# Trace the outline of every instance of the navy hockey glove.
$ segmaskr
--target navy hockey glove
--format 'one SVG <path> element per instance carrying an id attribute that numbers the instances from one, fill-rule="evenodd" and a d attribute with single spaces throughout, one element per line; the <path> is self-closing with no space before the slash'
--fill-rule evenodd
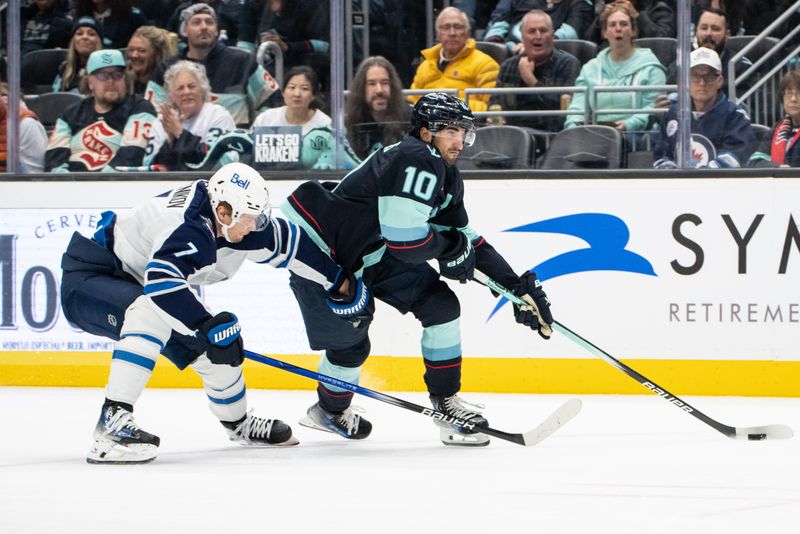
<path id="1" fill-rule="evenodd" d="M 476 262 L 476 255 L 469 239 L 465 234 L 457 230 L 453 229 L 441 233 L 453 243 L 450 249 L 442 256 L 438 258 L 440 274 L 445 277 L 450 279 L 457 280 L 461 283 L 464 284 L 473 279 Z"/>
<path id="2" fill-rule="evenodd" d="M 235 367 L 239 366 L 243 363 L 244 357 L 243 341 L 240 334 L 241 329 L 237 317 L 229 312 L 222 312 L 204 322 L 198 330 L 197 337 L 206 344 L 206 355 L 213 364 L 225 364 Z"/>
<path id="3" fill-rule="evenodd" d="M 542 288 L 535 272 L 528 271 L 520 277 L 520 286 L 514 291 L 515 295 L 528 302 L 528 306 L 513 305 L 514 316 L 517 322 L 537 331 L 542 338 L 549 339 L 552 332 L 551 326 L 553 319 L 550 309 L 550 302 Z"/>
<path id="4" fill-rule="evenodd" d="M 328 297 L 326 303 L 333 313 L 352 322 L 358 322 L 369 317 L 371 312 L 367 309 L 370 301 L 370 293 L 362 279 L 357 279 L 352 275 L 348 277 L 349 282 L 347 294 L 342 294 L 337 290 L 333 290 L 328 293 Z"/>

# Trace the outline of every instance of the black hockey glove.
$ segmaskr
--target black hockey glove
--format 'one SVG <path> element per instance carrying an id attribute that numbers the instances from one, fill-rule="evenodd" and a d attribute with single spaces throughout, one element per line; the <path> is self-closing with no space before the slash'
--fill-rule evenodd
<path id="1" fill-rule="evenodd" d="M 514 294 L 530 304 L 527 306 L 519 306 L 515 304 L 513 306 L 514 315 L 517 322 L 537 331 L 542 338 L 549 339 L 552 332 L 551 326 L 553 319 L 550 309 L 550 302 L 542 288 L 535 272 L 530 271 L 523 274 L 520 278 L 520 286 L 515 290 Z"/>
<path id="2" fill-rule="evenodd" d="M 347 294 L 343 294 L 338 290 L 332 290 L 328 293 L 328 297 L 326 303 L 333 313 L 354 323 L 357 323 L 370 317 L 371 313 L 368 307 L 371 295 L 366 285 L 364 284 L 362 279 L 357 279 L 352 274 L 348 278 L 349 283 Z"/>
<path id="3" fill-rule="evenodd" d="M 237 317 L 229 312 L 222 312 L 208 320 L 198 329 L 197 337 L 206 344 L 206 355 L 213 364 L 225 364 L 235 367 L 239 366 L 243 363 L 244 357 L 243 341 L 240 334 L 241 329 Z"/>
<path id="4" fill-rule="evenodd" d="M 469 239 L 465 234 L 457 230 L 453 229 L 441 233 L 453 243 L 449 250 L 442 256 L 438 258 L 440 274 L 445 277 L 450 279 L 457 280 L 461 283 L 464 284 L 473 279 L 476 262 L 476 256 Z"/>

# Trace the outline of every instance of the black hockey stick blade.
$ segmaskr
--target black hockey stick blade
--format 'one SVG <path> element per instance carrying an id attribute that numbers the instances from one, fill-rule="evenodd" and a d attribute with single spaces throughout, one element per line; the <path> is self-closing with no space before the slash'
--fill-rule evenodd
<path id="1" fill-rule="evenodd" d="M 732 439 L 759 441 L 769 439 L 788 439 L 794 436 L 793 430 L 787 425 L 777 424 L 749 427 L 734 427 L 719 422 L 700 411 L 647 378 L 557 321 L 553 321 L 552 329 L 557 331 L 592 354 L 602 359 L 638 382 L 650 391 Z M 513 293 L 482 273 L 475 271 L 475 280 L 518 305 L 527 305 L 524 301 Z"/>
<path id="2" fill-rule="evenodd" d="M 379 401 L 422 414 L 434 420 L 468 426 L 468 422 L 459 420 L 438 411 L 373 390 L 306 369 L 271 357 L 245 350 L 245 356 L 249 359 L 320 382 L 331 385 L 369 397 Z M 580 410 L 582 405 L 580 400 L 572 399 L 559 407 L 548 418 L 535 428 L 525 433 L 510 433 L 488 427 L 475 427 L 480 433 L 524 446 L 531 446 L 540 442 L 552 434 L 576 415 Z"/>

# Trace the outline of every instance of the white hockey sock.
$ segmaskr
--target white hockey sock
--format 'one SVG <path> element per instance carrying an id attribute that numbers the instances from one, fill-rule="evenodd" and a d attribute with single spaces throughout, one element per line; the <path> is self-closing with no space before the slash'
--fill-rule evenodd
<path id="1" fill-rule="evenodd" d="M 220 421 L 231 422 L 238 421 L 245 416 L 247 409 L 246 386 L 241 367 L 234 367 L 227 365 L 214 365 L 203 353 L 191 366 L 201 377 L 203 381 L 205 392 L 209 400 L 209 408 Z"/>
<path id="2" fill-rule="evenodd" d="M 111 400 L 131 404 L 135 404 L 145 387 L 151 375 L 162 346 L 154 337 L 131 334 L 124 336 L 115 346 L 112 357 L 108 382 L 106 388 L 106 397 Z"/>

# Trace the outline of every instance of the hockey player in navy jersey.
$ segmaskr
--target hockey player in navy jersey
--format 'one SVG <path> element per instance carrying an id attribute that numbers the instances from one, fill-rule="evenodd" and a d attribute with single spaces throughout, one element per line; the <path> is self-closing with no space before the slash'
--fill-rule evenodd
<path id="1" fill-rule="evenodd" d="M 75 233 L 62 260 L 62 307 L 67 319 L 87 332 L 116 340 L 104 403 L 94 433 L 94 444 L 86 459 L 91 463 L 139 463 L 155 459 L 160 438 L 142 430 L 133 419 L 133 407 L 146 385 L 160 352 L 181 369 L 190 366 L 202 377 L 210 408 L 228 432 L 231 440 L 245 445 L 282 446 L 298 444 L 289 426 L 280 420 L 257 417 L 247 407 L 245 383 L 241 369 L 243 345 L 239 322 L 233 312 L 210 312 L 189 285 L 211 284 L 231 278 L 246 259 L 286 268 L 331 295 L 330 305 L 337 307 L 347 298 L 340 294 L 364 285 L 355 283 L 294 224 L 270 216 L 269 197 L 265 180 L 253 168 L 234 162 L 217 171 L 208 181 L 200 180 L 175 189 L 120 215 L 105 211 L 92 240 Z"/>
<path id="2" fill-rule="evenodd" d="M 307 231 L 319 246 L 347 271 L 362 276 L 372 295 L 402 312 L 412 312 L 423 326 L 421 345 L 425 368 L 424 378 L 434 409 L 481 427 L 489 424 L 476 407 L 459 399 L 462 355 L 459 326 L 460 306 L 456 295 L 439 276 L 467 283 L 476 268 L 526 300 L 530 306 L 514 307 L 515 319 L 549 338 L 551 318 L 547 297 L 533 271 L 517 276 L 501 255 L 471 228 L 463 201 L 464 183 L 455 163 L 462 149 L 474 141 L 475 133 L 473 114 L 461 100 L 443 93 L 423 95 L 412 111 L 412 131 L 398 143 L 377 151 L 337 184 L 308 182 L 294 190 L 282 207 L 283 214 Z M 326 305 L 326 292 L 293 274 L 289 282 L 299 302 L 311 348 L 325 351 L 318 372 L 349 382 L 358 382 L 361 367 L 371 350 L 368 331 L 375 305 L 371 300 L 362 314 L 345 320 L 335 316 Z M 318 384 L 318 402 L 311 407 L 301 424 L 333 432 L 350 439 L 364 439 L 371 433 L 371 423 L 349 407 L 353 393 L 325 384 Z M 460 426 L 440 423 L 443 443 L 461 445 L 487 445 L 487 436 Z M 427 264 L 427 260 L 438 260 L 439 272 Z"/>

